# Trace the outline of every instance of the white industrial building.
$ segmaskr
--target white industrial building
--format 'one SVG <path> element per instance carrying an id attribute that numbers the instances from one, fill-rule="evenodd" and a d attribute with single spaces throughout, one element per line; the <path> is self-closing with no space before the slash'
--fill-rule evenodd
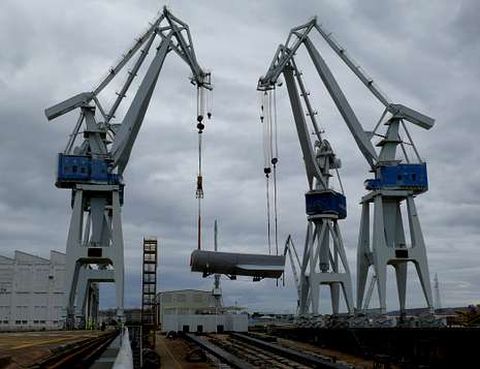
<path id="1" fill-rule="evenodd" d="M 62 314 L 64 291 L 65 259 L 65 254 L 55 251 L 50 251 L 50 260 L 19 251 L 15 251 L 14 259 L 0 255 L 0 330 L 17 330 L 50 329 L 63 328 Z"/>
<path id="2" fill-rule="evenodd" d="M 191 289 L 181 290 L 165 291 L 158 294 L 157 296 L 159 320 L 163 332 L 173 331 L 194 332 L 218 332 L 229 331 L 244 332 L 248 331 L 248 314 L 233 314 L 223 312 L 223 307 L 218 305 L 218 299 L 210 291 Z"/>

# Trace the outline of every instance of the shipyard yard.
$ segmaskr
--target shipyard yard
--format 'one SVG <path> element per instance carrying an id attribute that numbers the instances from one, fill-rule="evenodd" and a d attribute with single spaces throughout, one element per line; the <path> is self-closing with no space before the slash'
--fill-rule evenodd
<path id="1" fill-rule="evenodd" d="M 222 2 L 217 0 L 156 2 L 79 0 L 37 2 L 5 0 L 0 5 L 0 123 L 0 368 L 11 369 L 290 369 L 442 369 L 478 367 L 476 348 L 480 338 L 480 221 L 478 119 L 480 49 L 478 43 L 480 4 L 472 0 L 450 1 L 316 1 L 294 2 L 283 0 Z"/>

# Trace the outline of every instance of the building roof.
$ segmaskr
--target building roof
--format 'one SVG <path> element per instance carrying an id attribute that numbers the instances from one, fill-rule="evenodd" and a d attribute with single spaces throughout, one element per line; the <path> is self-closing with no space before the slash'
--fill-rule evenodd
<path id="1" fill-rule="evenodd" d="M 163 294 L 176 293 L 190 292 L 205 293 L 211 294 L 213 292 L 210 290 L 190 289 L 178 289 L 180 290 L 175 290 L 161 291 L 157 294 L 159 295 Z"/>
<path id="2" fill-rule="evenodd" d="M 14 259 L 6 256 L 0 255 L 0 264 L 12 264 L 16 262 L 19 264 L 43 264 L 47 265 L 51 263 L 61 264 L 65 264 L 65 254 L 58 251 L 52 250 L 50 252 L 50 259 L 49 259 L 28 253 L 18 250 L 14 250 Z"/>
<path id="3" fill-rule="evenodd" d="M 15 250 L 15 260 L 20 264 L 48 264 L 50 263 L 49 259 L 44 258 L 24 252 L 17 250 Z"/>
<path id="4" fill-rule="evenodd" d="M 14 259 L 0 255 L 0 264 L 12 264 L 14 263 Z"/>

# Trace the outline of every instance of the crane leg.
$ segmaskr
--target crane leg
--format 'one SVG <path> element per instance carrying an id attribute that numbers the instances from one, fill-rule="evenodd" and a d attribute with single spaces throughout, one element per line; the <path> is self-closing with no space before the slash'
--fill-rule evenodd
<path id="1" fill-rule="evenodd" d="M 77 249 L 79 248 L 82 237 L 83 221 L 83 208 L 84 202 L 82 190 L 77 190 L 72 193 L 73 199 L 73 209 L 69 229 L 66 248 L 67 267 L 65 271 L 65 278 L 64 293 L 65 299 L 64 306 L 65 310 L 66 326 L 68 328 L 74 328 L 75 322 L 75 303 L 78 280 L 80 270 L 80 266 L 77 260 Z"/>
<path id="2" fill-rule="evenodd" d="M 395 266 L 396 277 L 397 283 L 397 287 L 399 296 L 399 300 L 400 312 L 402 315 L 405 311 L 406 295 L 407 272 L 407 262 L 403 262 L 396 265 Z"/>
<path id="3" fill-rule="evenodd" d="M 119 196 L 119 191 L 113 191 L 112 196 L 112 204 L 113 208 L 112 215 L 112 242 L 116 252 L 111 256 L 114 269 L 114 274 L 116 289 L 116 295 L 117 317 L 120 321 L 123 321 L 124 307 L 124 252 L 123 235 L 121 217 L 121 208 Z"/>
<path id="4" fill-rule="evenodd" d="M 386 243 L 383 204 L 382 196 L 376 196 L 374 199 L 374 213 L 373 236 L 373 246 L 375 270 L 375 274 L 377 278 L 377 285 L 381 312 L 386 313 L 386 271 L 388 256 L 388 252 Z"/>
<path id="5" fill-rule="evenodd" d="M 361 310 L 364 298 L 366 285 L 367 281 L 368 271 L 371 264 L 368 257 L 370 253 L 370 207 L 368 202 L 362 202 L 362 209 L 359 236 L 357 250 L 357 309 Z"/>
<path id="6" fill-rule="evenodd" d="M 340 287 L 340 283 L 333 283 L 330 285 L 331 297 L 332 309 L 332 313 L 335 315 L 339 313 L 339 305 Z"/>
<path id="7" fill-rule="evenodd" d="M 425 245 L 420 223 L 413 196 L 408 196 L 406 200 L 407 202 L 407 209 L 410 228 L 411 236 L 412 250 L 416 255 L 416 259 L 414 262 L 421 284 L 422 288 L 427 304 L 430 309 L 433 309 L 433 305 L 432 292 Z"/>

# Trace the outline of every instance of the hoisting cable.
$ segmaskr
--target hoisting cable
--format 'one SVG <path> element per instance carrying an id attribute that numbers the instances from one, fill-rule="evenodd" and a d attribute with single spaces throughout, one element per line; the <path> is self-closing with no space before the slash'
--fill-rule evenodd
<path id="1" fill-rule="evenodd" d="M 268 245 L 269 255 L 271 255 L 271 225 L 270 204 L 269 185 L 269 177 L 270 176 L 266 175 L 266 190 L 267 210 L 267 239 Z"/>
<path id="2" fill-rule="evenodd" d="M 270 112 L 272 129 L 272 133 L 270 138 L 271 156 L 271 161 L 273 168 L 273 187 L 274 217 L 274 235 L 275 249 L 275 253 L 277 256 L 279 252 L 278 241 L 278 221 L 277 198 L 277 175 L 278 151 L 277 115 L 276 102 L 276 88 L 274 87 L 270 92 L 270 102 L 269 106 Z M 279 287 L 279 281 L 277 277 L 276 282 L 276 286 Z M 273 96 L 273 115 L 272 112 L 272 94 Z"/>
<path id="3" fill-rule="evenodd" d="M 207 115 L 207 119 L 210 120 L 212 116 L 213 95 L 213 90 L 207 90 L 206 93 L 206 103 Z"/>
<path id="4" fill-rule="evenodd" d="M 267 239 L 269 254 L 271 254 L 271 224 L 270 205 L 270 201 L 269 186 L 270 188 L 269 177 L 271 172 L 270 163 L 269 137 L 270 135 L 269 133 L 268 94 L 266 90 L 262 95 L 261 99 L 260 114 L 260 121 L 263 126 L 263 134 L 264 168 L 264 172 L 266 180 L 266 186 L 267 228 Z"/>
<path id="5" fill-rule="evenodd" d="M 273 92 L 273 133 L 272 137 L 274 141 L 272 157 L 271 161 L 273 166 L 273 183 L 274 215 L 274 235 L 275 239 L 276 255 L 280 254 L 279 253 L 278 238 L 278 222 L 277 199 L 277 178 L 276 165 L 278 162 L 278 144 L 277 121 L 276 93 L 276 89 L 274 87 Z"/>
<path id="6" fill-rule="evenodd" d="M 197 86 L 197 118 L 198 140 L 198 171 L 197 180 L 196 197 L 198 200 L 198 209 L 197 232 L 197 247 L 199 251 L 201 248 L 201 230 L 202 226 L 201 217 L 201 201 L 204 197 L 203 187 L 202 166 L 202 134 L 205 127 L 202 122 L 204 118 L 205 103 L 204 94 L 204 90 L 201 86 Z"/>

